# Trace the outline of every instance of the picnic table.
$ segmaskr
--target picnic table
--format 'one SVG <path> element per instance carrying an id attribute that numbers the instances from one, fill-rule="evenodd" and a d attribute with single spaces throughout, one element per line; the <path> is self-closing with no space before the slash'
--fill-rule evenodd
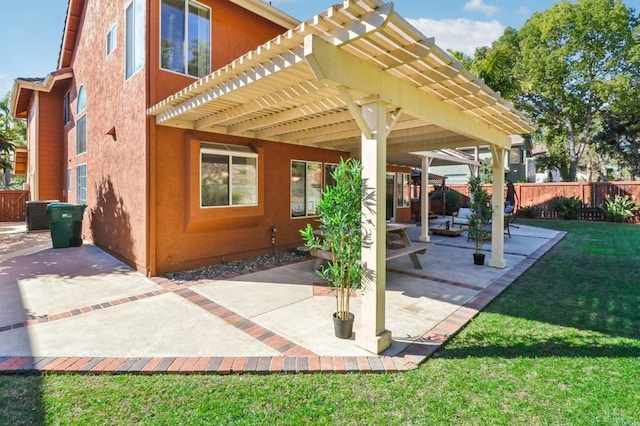
<path id="1" fill-rule="evenodd" d="M 386 228 L 387 233 L 386 250 L 386 259 L 387 261 L 407 255 L 409 256 L 415 268 L 422 269 L 420 261 L 417 255 L 425 253 L 429 245 L 425 243 L 412 243 L 407 234 L 406 230 L 416 226 L 415 224 L 387 223 Z M 314 249 L 310 251 L 312 255 L 318 258 L 314 266 L 316 269 L 326 260 L 333 260 L 332 253 L 329 251 Z M 315 230 L 316 235 L 321 235 L 321 230 Z"/>

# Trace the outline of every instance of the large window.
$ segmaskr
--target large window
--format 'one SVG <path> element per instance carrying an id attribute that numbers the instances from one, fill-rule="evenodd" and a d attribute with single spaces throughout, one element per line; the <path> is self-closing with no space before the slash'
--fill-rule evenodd
<path id="1" fill-rule="evenodd" d="M 248 206 L 257 205 L 257 186 L 258 158 L 257 154 L 248 148 L 239 146 L 231 146 L 219 144 L 209 144 L 202 147 L 201 152 L 200 179 L 201 187 L 201 207 Z"/>
<path id="2" fill-rule="evenodd" d="M 76 204 L 87 204 L 87 164 L 83 164 L 76 167 Z"/>
<path id="3" fill-rule="evenodd" d="M 410 207 L 411 203 L 411 183 L 410 174 L 406 173 L 399 173 L 397 183 L 398 187 L 397 188 L 397 207 L 403 208 L 404 207 Z"/>
<path id="4" fill-rule="evenodd" d="M 137 71 L 142 68 L 144 61 L 144 16 L 144 0 L 134 0 L 126 7 L 125 26 L 125 79 L 129 78 Z"/>
<path id="5" fill-rule="evenodd" d="M 318 162 L 294 161 L 291 162 L 291 216 L 296 217 L 317 216 L 317 208 L 322 196 L 322 182 L 323 170 L 322 163 Z"/>
<path id="6" fill-rule="evenodd" d="M 197 77 L 202 77 L 210 73 L 210 9 L 191 0 L 161 0 L 161 44 L 160 48 L 161 68 Z"/>
<path id="7" fill-rule="evenodd" d="M 76 122 L 76 156 L 85 153 L 87 148 L 87 119 L 86 108 L 87 104 L 86 91 L 84 86 L 80 86 L 77 98 L 76 113 L 79 117 Z"/>

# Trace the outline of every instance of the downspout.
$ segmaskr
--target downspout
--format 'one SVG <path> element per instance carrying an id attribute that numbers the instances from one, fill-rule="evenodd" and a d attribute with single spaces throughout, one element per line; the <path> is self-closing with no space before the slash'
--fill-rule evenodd
<path id="1" fill-rule="evenodd" d="M 152 27 L 151 22 L 152 0 L 147 0 L 146 5 L 145 21 L 146 29 L 145 56 L 146 77 L 145 80 L 145 99 L 146 161 L 146 218 L 145 222 L 146 226 L 146 233 L 145 238 L 146 248 L 145 252 L 146 259 L 145 263 L 146 275 L 150 277 L 156 275 L 156 198 L 155 194 L 156 186 L 156 173 L 155 169 L 156 161 L 156 144 L 154 143 L 155 129 L 150 117 L 146 113 L 152 102 L 151 92 L 151 88 L 155 86 L 151 79 L 154 77 L 151 64 L 151 53 Z"/>

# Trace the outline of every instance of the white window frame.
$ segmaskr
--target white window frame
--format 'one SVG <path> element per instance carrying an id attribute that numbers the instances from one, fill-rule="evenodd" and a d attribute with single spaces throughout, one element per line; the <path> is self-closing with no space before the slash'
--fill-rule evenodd
<path id="1" fill-rule="evenodd" d="M 318 164 L 320 168 L 320 191 L 322 191 L 324 187 L 324 163 L 320 161 L 304 160 L 292 159 L 290 163 L 289 173 L 290 179 L 289 178 L 290 186 L 290 201 L 289 205 L 290 213 L 290 217 L 293 219 L 307 218 L 314 217 L 318 217 L 319 215 L 317 211 L 317 204 L 320 200 L 319 198 L 313 209 L 311 203 L 314 201 L 309 201 L 308 185 L 307 178 L 308 178 L 309 164 Z M 293 179 L 292 172 L 294 163 L 303 163 L 305 166 L 304 204 L 303 214 L 299 215 L 294 215 L 293 202 L 294 197 L 293 190 Z M 320 193 L 320 198 L 322 197 L 322 193 Z M 309 213 L 313 211 L 316 213 Z"/>
<path id="2" fill-rule="evenodd" d="M 189 15 L 188 10 L 191 3 L 209 11 L 209 32 L 208 36 L 209 48 L 207 71 L 204 75 L 207 75 L 211 73 L 211 49 L 212 45 L 211 41 L 212 27 L 212 8 L 195 0 L 183 0 L 185 4 L 185 19 L 184 23 L 185 33 L 185 39 L 183 42 L 183 60 L 184 72 L 162 67 L 162 0 L 160 0 L 159 27 L 158 25 L 159 31 L 158 37 L 159 43 L 159 66 L 161 70 L 197 78 L 202 78 L 196 75 L 189 74 L 188 63 L 188 42 L 187 35 L 189 31 Z"/>
<path id="3" fill-rule="evenodd" d="M 72 183 L 72 168 L 70 167 L 68 168 L 67 169 L 67 197 L 71 194 L 73 186 Z"/>
<path id="4" fill-rule="evenodd" d="M 76 155 L 81 155 L 87 152 L 88 140 L 87 105 L 88 102 L 85 85 L 81 85 L 78 91 L 76 110 L 77 118 L 75 127 L 76 145 Z M 84 129 L 84 146 L 81 148 L 81 131 L 80 133 L 81 122 Z M 80 105 L 82 101 L 85 105 Z"/>
<path id="5" fill-rule="evenodd" d="M 66 126 L 71 120 L 71 116 L 70 95 L 70 91 L 67 91 L 64 96 L 63 99 L 63 125 Z"/>
<path id="6" fill-rule="evenodd" d="M 106 38 L 106 55 L 107 57 L 111 55 L 115 50 L 117 47 L 117 23 L 114 23 L 111 27 L 107 33 Z"/>
<path id="7" fill-rule="evenodd" d="M 85 163 L 80 164 L 76 165 L 75 169 L 76 173 L 76 204 L 87 204 L 88 195 L 87 192 L 87 164 Z M 84 168 L 84 174 L 80 174 L 80 168 Z M 81 178 L 84 177 L 84 185 L 81 185 Z M 81 193 L 81 192 L 84 192 L 84 198 Z"/>
<path id="8" fill-rule="evenodd" d="M 397 208 L 404 208 L 411 207 L 411 174 L 409 173 L 399 172 L 401 173 L 397 173 L 396 182 L 397 187 L 396 192 L 397 198 L 397 202 L 396 204 Z M 405 192 L 407 196 L 405 199 Z"/>
<path id="9" fill-rule="evenodd" d="M 124 57 L 125 65 L 125 82 L 143 68 L 144 62 L 145 34 L 145 24 L 144 0 L 133 0 L 125 7 L 125 53 Z"/>
<path id="10" fill-rule="evenodd" d="M 259 195 L 259 178 L 258 174 L 259 166 L 259 158 L 258 154 L 252 151 L 249 147 L 210 143 L 211 144 L 203 144 L 200 149 L 199 160 L 199 186 L 200 208 L 205 209 L 231 208 L 246 207 L 253 207 L 258 205 Z M 233 179 L 233 173 L 229 173 L 228 192 L 228 205 L 210 206 L 203 205 L 202 189 L 202 162 L 203 154 L 213 154 L 228 157 L 229 165 L 232 166 L 234 158 L 248 158 L 255 159 L 255 180 L 254 184 L 255 198 L 255 203 L 233 204 L 233 190 L 234 186 Z"/>

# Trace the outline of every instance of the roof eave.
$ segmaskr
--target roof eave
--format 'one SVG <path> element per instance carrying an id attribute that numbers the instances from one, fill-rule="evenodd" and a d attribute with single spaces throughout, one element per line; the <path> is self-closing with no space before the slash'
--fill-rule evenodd
<path id="1" fill-rule="evenodd" d="M 15 79 L 13 86 L 11 97 L 11 114 L 15 117 L 21 119 L 26 119 L 28 112 L 28 103 L 22 102 L 23 103 L 18 102 L 26 97 L 20 96 L 22 92 L 50 92 L 57 82 L 69 79 L 73 77 L 73 70 L 70 68 L 63 68 L 47 75 L 44 79 L 35 81 L 22 78 Z"/>

